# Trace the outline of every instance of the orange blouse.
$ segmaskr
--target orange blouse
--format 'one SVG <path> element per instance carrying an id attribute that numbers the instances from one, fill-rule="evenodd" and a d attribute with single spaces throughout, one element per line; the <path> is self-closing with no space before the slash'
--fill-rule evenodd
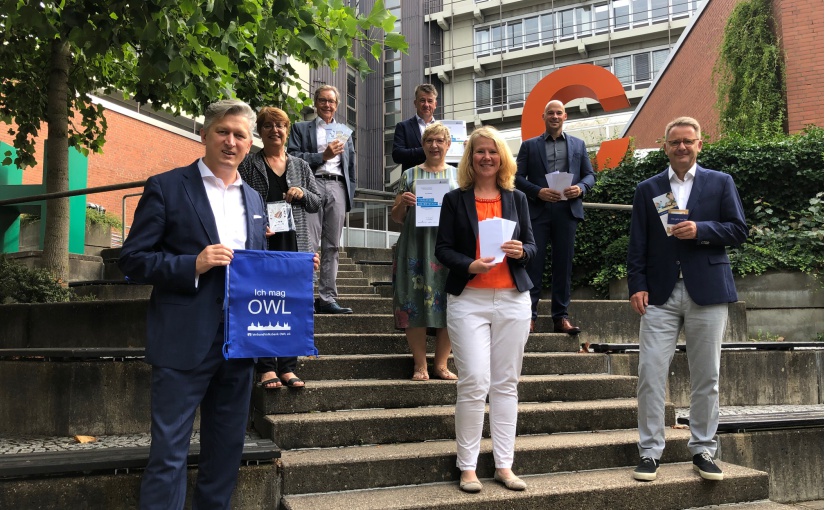
<path id="1" fill-rule="evenodd" d="M 498 264 L 489 272 L 481 274 L 476 274 L 467 284 L 468 287 L 477 288 L 493 288 L 495 289 L 516 288 L 505 256 L 505 260 Z M 480 221 L 496 217 L 502 217 L 501 195 L 496 198 L 492 199 L 475 198 L 475 202 L 478 219 Z M 476 241 L 476 259 L 480 258 L 480 245 L 478 239 Z"/>

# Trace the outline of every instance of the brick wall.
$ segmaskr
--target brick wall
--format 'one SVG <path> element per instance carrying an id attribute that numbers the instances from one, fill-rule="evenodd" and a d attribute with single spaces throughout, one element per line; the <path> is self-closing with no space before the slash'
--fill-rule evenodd
<path id="1" fill-rule="evenodd" d="M 627 130 L 627 136 L 634 136 L 636 148 L 659 147 L 666 122 L 678 116 L 687 115 L 697 118 L 707 139 L 713 141 L 719 138 L 719 117 L 714 105 L 716 101 L 716 87 L 712 75 L 726 22 L 738 0 L 711 0 L 672 59 L 668 67 Z M 823 125 L 823 3 L 809 0 L 772 0 L 777 32 L 785 55 L 788 114 L 788 129 L 790 133 L 798 132 L 807 124 Z"/>
<path id="2" fill-rule="evenodd" d="M 637 111 L 636 116 L 626 135 L 634 137 L 636 148 L 650 148 L 660 146 L 666 124 L 675 117 L 687 115 L 696 118 L 702 127 L 703 134 L 711 141 L 719 137 L 719 116 L 715 109 L 716 95 L 712 75 L 725 24 L 737 0 L 711 0 L 697 20 L 686 39 L 673 56 L 669 65 L 641 109 Z"/>
<path id="3" fill-rule="evenodd" d="M 824 63 L 823 58 L 823 26 L 825 19 L 823 12 L 823 2 L 810 0 L 773 0 L 772 4 L 778 38 L 785 57 L 788 114 L 787 125 L 789 133 L 796 133 L 809 124 L 823 126 L 823 89 L 825 85 L 823 78 Z"/>
<path id="4" fill-rule="evenodd" d="M 105 112 L 108 128 L 103 153 L 91 153 L 88 158 L 88 174 L 87 187 L 92 187 L 144 180 L 150 176 L 176 167 L 188 165 L 203 155 L 203 147 L 199 142 L 118 113 L 109 110 Z M 142 192 L 142 188 L 87 195 L 86 201 L 101 205 L 109 212 L 121 218 L 122 197 L 126 194 Z M 38 139 L 36 145 L 38 166 L 24 170 L 23 184 L 42 184 L 43 143 Z M 139 197 L 126 199 L 127 225 L 131 224 L 133 213 Z M 9 136 L 6 129 L 0 129 L 0 140 L 12 146 L 13 138 Z M 46 127 L 44 123 L 41 133 L 46 136 Z"/>

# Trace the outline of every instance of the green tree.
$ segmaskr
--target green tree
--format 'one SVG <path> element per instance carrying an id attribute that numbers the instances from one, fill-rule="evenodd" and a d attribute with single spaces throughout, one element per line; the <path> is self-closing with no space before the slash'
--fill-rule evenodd
<path id="1" fill-rule="evenodd" d="M 106 126 L 102 106 L 92 104 L 89 93 L 120 91 L 140 103 L 178 113 L 200 114 L 208 104 L 220 98 L 239 97 L 254 106 L 277 104 L 296 112 L 309 100 L 304 92 L 288 94 L 289 86 L 299 88 L 296 72 L 290 65 L 279 63 L 278 55 L 287 55 L 314 68 L 325 65 L 335 69 L 342 60 L 365 76 L 371 68 L 355 47 L 362 45 L 378 60 L 384 45 L 404 52 L 407 46 L 401 34 L 392 33 L 395 19 L 378 0 L 369 14 L 359 14 L 339 0 L 62 0 L 56 1 L 0 0 L 0 120 L 8 124 L 17 153 L 14 163 L 24 168 L 36 164 L 34 144 L 42 122 L 47 123 L 47 192 L 68 190 L 68 146 L 76 147 L 84 153 L 101 150 L 105 142 Z M 43 257 L 45 266 L 65 282 L 68 278 L 68 198 L 49 201 Z M 12 162 L 9 152 L 5 154 L 4 165 Z"/>

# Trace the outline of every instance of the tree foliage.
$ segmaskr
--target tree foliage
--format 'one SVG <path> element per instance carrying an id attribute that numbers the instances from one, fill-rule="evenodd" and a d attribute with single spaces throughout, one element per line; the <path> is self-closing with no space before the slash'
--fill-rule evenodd
<path id="1" fill-rule="evenodd" d="M 305 92 L 295 93 L 297 71 L 278 57 L 284 55 L 315 68 L 323 65 L 335 69 L 342 60 L 363 75 L 370 71 L 367 61 L 353 48 L 361 44 L 377 59 L 385 46 L 406 51 L 406 43 L 400 34 L 391 33 L 395 19 L 379 0 L 369 14 L 359 14 L 339 0 L 71 0 L 50 1 L 0 0 L 0 120 L 9 125 L 17 155 L 13 162 L 22 168 L 35 165 L 34 139 L 40 135 L 41 121 L 48 123 L 48 193 L 67 189 L 67 146 L 74 146 L 83 152 L 100 151 L 105 142 L 106 125 L 102 106 L 91 104 L 90 93 L 119 91 L 139 102 L 176 113 L 201 114 L 207 104 L 222 98 L 237 97 L 255 106 L 278 105 L 296 113 L 309 100 Z M 65 246 L 65 235 L 49 235 L 43 251 L 47 266 L 65 280 L 68 263 L 68 250 Z M 61 233 L 69 228 L 67 208 L 59 200 L 50 202 L 47 217 L 47 231 Z M 2 163 L 12 163 L 9 152 Z M 66 268 L 54 267 L 64 259 Z"/>
<path id="2" fill-rule="evenodd" d="M 783 59 L 772 25 L 771 0 L 747 0 L 737 4 L 726 25 L 715 72 L 718 81 L 717 98 L 722 134 L 727 135 L 759 136 L 764 137 L 782 134 L 787 116 Z"/>

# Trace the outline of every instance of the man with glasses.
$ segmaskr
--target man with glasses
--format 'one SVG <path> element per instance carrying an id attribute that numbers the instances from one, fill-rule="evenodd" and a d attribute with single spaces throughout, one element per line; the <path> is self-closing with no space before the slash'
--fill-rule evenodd
<path id="1" fill-rule="evenodd" d="M 318 117 L 311 121 L 296 123 L 290 133 L 287 148 L 288 154 L 305 160 L 313 171 L 316 178 L 322 202 L 318 213 L 307 215 L 310 238 L 314 251 L 321 254 L 321 262 L 318 284 L 319 297 L 316 303 L 316 312 L 328 314 L 351 314 L 353 309 L 340 306 L 337 302 L 338 294 L 336 280 L 338 270 L 340 241 L 346 214 L 352 207 L 356 185 L 356 167 L 354 146 L 350 135 L 341 133 L 352 133 L 334 119 L 340 96 L 336 86 L 322 85 L 315 91 L 314 100 Z"/>
<path id="2" fill-rule="evenodd" d="M 436 88 L 431 84 L 424 83 L 416 87 L 414 104 L 416 109 L 416 115 L 397 124 L 394 135 L 392 157 L 394 162 L 401 165 L 403 171 L 425 162 L 426 157 L 422 145 L 422 135 L 426 127 L 435 122 L 434 113 L 437 106 L 437 100 L 438 94 Z"/>
<path id="3" fill-rule="evenodd" d="M 679 117 L 668 124 L 665 131 L 664 150 L 670 162 L 668 169 L 638 185 L 634 196 L 627 264 L 630 305 L 640 316 L 638 382 L 637 393 L 640 461 L 632 476 L 639 481 L 654 481 L 665 445 L 664 418 L 668 372 L 680 330 L 684 329 L 691 382 L 690 426 L 691 436 L 688 447 L 693 457 L 693 468 L 705 480 L 723 480 L 723 471 L 712 461 L 718 447 L 715 438 L 719 414 L 718 390 L 722 339 L 726 326 L 729 303 L 738 299 L 725 246 L 738 246 L 747 239 L 747 230 L 741 201 L 731 175 L 697 166 L 697 157 L 702 148 L 700 124 L 691 117 Z"/>

